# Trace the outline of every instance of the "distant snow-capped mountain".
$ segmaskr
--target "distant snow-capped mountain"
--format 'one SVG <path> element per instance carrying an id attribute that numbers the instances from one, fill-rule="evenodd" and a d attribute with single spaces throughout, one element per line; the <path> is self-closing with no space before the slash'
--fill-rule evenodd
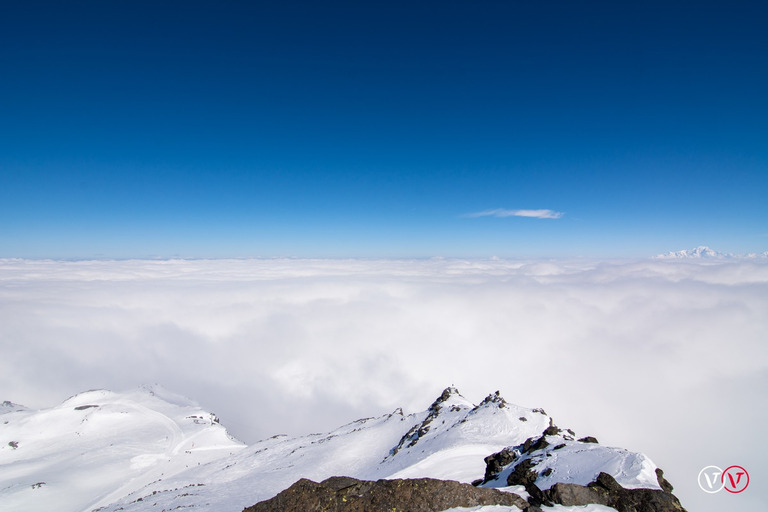
<path id="1" fill-rule="evenodd" d="M 720 259 L 733 258 L 734 255 L 727 253 L 721 253 L 713 250 L 706 246 L 699 246 L 692 249 L 676 251 L 656 255 L 655 258 L 660 259 Z"/>
<path id="2" fill-rule="evenodd" d="M 654 256 L 655 259 L 704 259 L 715 260 L 738 259 L 768 259 L 768 251 L 760 253 L 737 254 L 717 252 L 706 246 L 699 246 L 692 249 L 668 252 Z"/>
<path id="3" fill-rule="evenodd" d="M 0 405 L 0 415 L 9 412 L 14 412 L 27 410 L 27 408 L 21 405 L 8 401 L 3 401 Z"/>
<path id="4" fill-rule="evenodd" d="M 364 480 L 429 478 L 470 483 L 516 493 L 524 497 L 560 484 L 584 486 L 605 472 L 623 488 L 662 493 L 663 482 L 653 462 L 644 455 L 590 443 L 590 437 L 577 441 L 574 432 L 560 430 L 542 409 L 529 409 L 508 403 L 496 392 L 475 406 L 453 388 L 448 388 L 423 412 L 407 415 L 400 409 L 382 416 L 355 421 L 328 433 L 297 437 L 275 436 L 247 447 L 229 436 L 213 414 L 203 411 L 195 403 L 154 386 L 129 393 L 93 391 L 78 395 L 51 409 L 36 411 L 10 409 L 0 416 L 0 500 L 4 511 L 38 510 L 124 512 L 181 509 L 234 512 L 271 498 L 304 477 L 318 482 L 339 474 Z M 535 479 L 507 482 L 518 464 L 537 471 Z M 614 510 L 602 504 L 589 510 Z M 560 506 L 557 511 L 566 512 L 572 508 Z"/>

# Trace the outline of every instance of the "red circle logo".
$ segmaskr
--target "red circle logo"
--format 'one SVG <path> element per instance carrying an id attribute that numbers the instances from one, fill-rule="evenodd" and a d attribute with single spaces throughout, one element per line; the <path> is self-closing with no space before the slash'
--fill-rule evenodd
<path id="1" fill-rule="evenodd" d="M 734 465 L 725 469 L 722 474 L 721 480 L 726 491 L 733 493 L 739 493 L 745 490 L 749 483 L 749 474 L 742 466 Z"/>

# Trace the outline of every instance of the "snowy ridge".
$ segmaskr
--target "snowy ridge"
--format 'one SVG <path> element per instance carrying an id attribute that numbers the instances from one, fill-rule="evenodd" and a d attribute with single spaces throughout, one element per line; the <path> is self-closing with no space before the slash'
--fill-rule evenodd
<path id="1" fill-rule="evenodd" d="M 454 480 L 470 483 L 482 475 L 485 469 L 484 457 L 504 446 L 523 442 L 528 438 L 538 434 L 550 423 L 550 419 L 542 409 L 528 409 L 507 403 L 498 393 L 488 396 L 477 407 L 465 400 L 454 387 L 443 392 L 442 398 L 449 392 L 449 398 L 443 401 L 438 399 L 430 408 L 426 418 L 415 433 L 407 437 L 411 440 L 390 459 L 389 467 L 396 470 L 388 478 L 411 478 L 428 477 Z"/>
<path id="2" fill-rule="evenodd" d="M 496 392 L 474 406 L 454 388 L 447 388 L 425 411 L 405 415 L 401 409 L 382 416 L 358 420 L 326 433 L 295 437 L 275 436 L 246 447 L 228 436 L 213 414 L 202 411 L 194 402 L 157 387 L 145 387 L 133 392 L 120 394 L 99 390 L 79 394 L 55 408 L 39 411 L 14 411 L 2 415 L 6 423 L 0 426 L 0 473 L 2 510 L 18 511 L 49 507 L 66 512 L 167 510 L 181 508 L 203 511 L 235 511 L 272 497 L 301 478 L 321 481 L 331 476 L 343 475 L 366 480 L 427 477 L 471 483 L 483 478 L 486 468 L 486 457 L 505 448 L 524 446 L 548 431 L 549 454 L 533 450 L 524 457 L 535 458 L 546 478 L 537 482 L 543 488 L 556 482 L 589 483 L 600 470 L 610 473 L 625 487 L 658 488 L 652 462 L 641 454 L 580 442 L 561 431 L 553 433 L 553 421 L 542 409 L 529 409 L 508 403 Z M 506 473 L 502 472 L 488 487 L 505 487 Z M 471 509 L 476 510 L 516 510 L 508 507 Z M 525 495 L 521 487 L 512 491 Z M 609 508 L 588 508 L 596 512 Z M 12 439 L 17 447 L 6 444 Z"/>

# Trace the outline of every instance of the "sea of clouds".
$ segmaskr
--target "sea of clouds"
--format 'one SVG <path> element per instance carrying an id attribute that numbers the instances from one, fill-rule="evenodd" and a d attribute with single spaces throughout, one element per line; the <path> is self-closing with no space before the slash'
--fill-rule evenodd
<path id="1" fill-rule="evenodd" d="M 191 397 L 216 414 L 235 436 L 248 443 L 277 433 L 300 434 L 325 431 L 358 418 L 383 414 L 402 406 L 407 413 L 425 409 L 444 387 L 454 384 L 475 404 L 495 389 L 518 405 L 545 408 L 561 427 L 571 427 L 580 435 L 595 435 L 603 443 L 645 452 L 664 470 L 688 510 L 746 509 L 768 499 L 768 470 L 762 438 L 768 427 L 765 396 L 768 389 L 768 262 L 764 260 L 678 261 L 648 260 L 619 261 L 405 260 L 301 260 L 41 261 L 0 259 L 0 398 L 37 408 L 54 406 L 73 394 L 93 388 L 124 390 L 152 382 Z M 742 495 L 707 495 L 698 488 L 696 475 L 706 465 L 747 467 L 753 483 Z"/>

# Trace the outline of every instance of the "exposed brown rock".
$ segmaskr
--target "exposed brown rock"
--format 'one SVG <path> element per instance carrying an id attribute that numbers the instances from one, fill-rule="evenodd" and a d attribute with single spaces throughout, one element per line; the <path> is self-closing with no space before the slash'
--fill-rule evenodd
<path id="1" fill-rule="evenodd" d="M 625 489 L 610 475 L 601 471 L 595 481 L 586 486 L 558 483 L 543 493 L 552 502 L 567 506 L 578 506 L 590 504 L 602 504 L 613 508 L 621 512 L 685 512 L 678 499 L 669 491 L 653 489 Z"/>
<path id="2" fill-rule="evenodd" d="M 674 489 L 671 483 L 666 480 L 663 475 L 663 470 L 656 468 L 655 472 L 657 476 L 657 480 L 660 486 L 664 491 L 668 493 L 672 493 L 673 489 Z"/>
<path id="3" fill-rule="evenodd" d="M 516 506 L 522 510 L 528 509 L 529 504 L 518 495 L 491 489 L 479 488 L 458 482 L 425 478 L 391 480 L 363 481 L 347 477 L 332 477 L 318 484 L 303 478 L 270 500 L 263 501 L 245 509 L 244 512 L 416 512 L 437 512 L 455 507 L 470 507 L 486 505 L 497 505 Z"/>

